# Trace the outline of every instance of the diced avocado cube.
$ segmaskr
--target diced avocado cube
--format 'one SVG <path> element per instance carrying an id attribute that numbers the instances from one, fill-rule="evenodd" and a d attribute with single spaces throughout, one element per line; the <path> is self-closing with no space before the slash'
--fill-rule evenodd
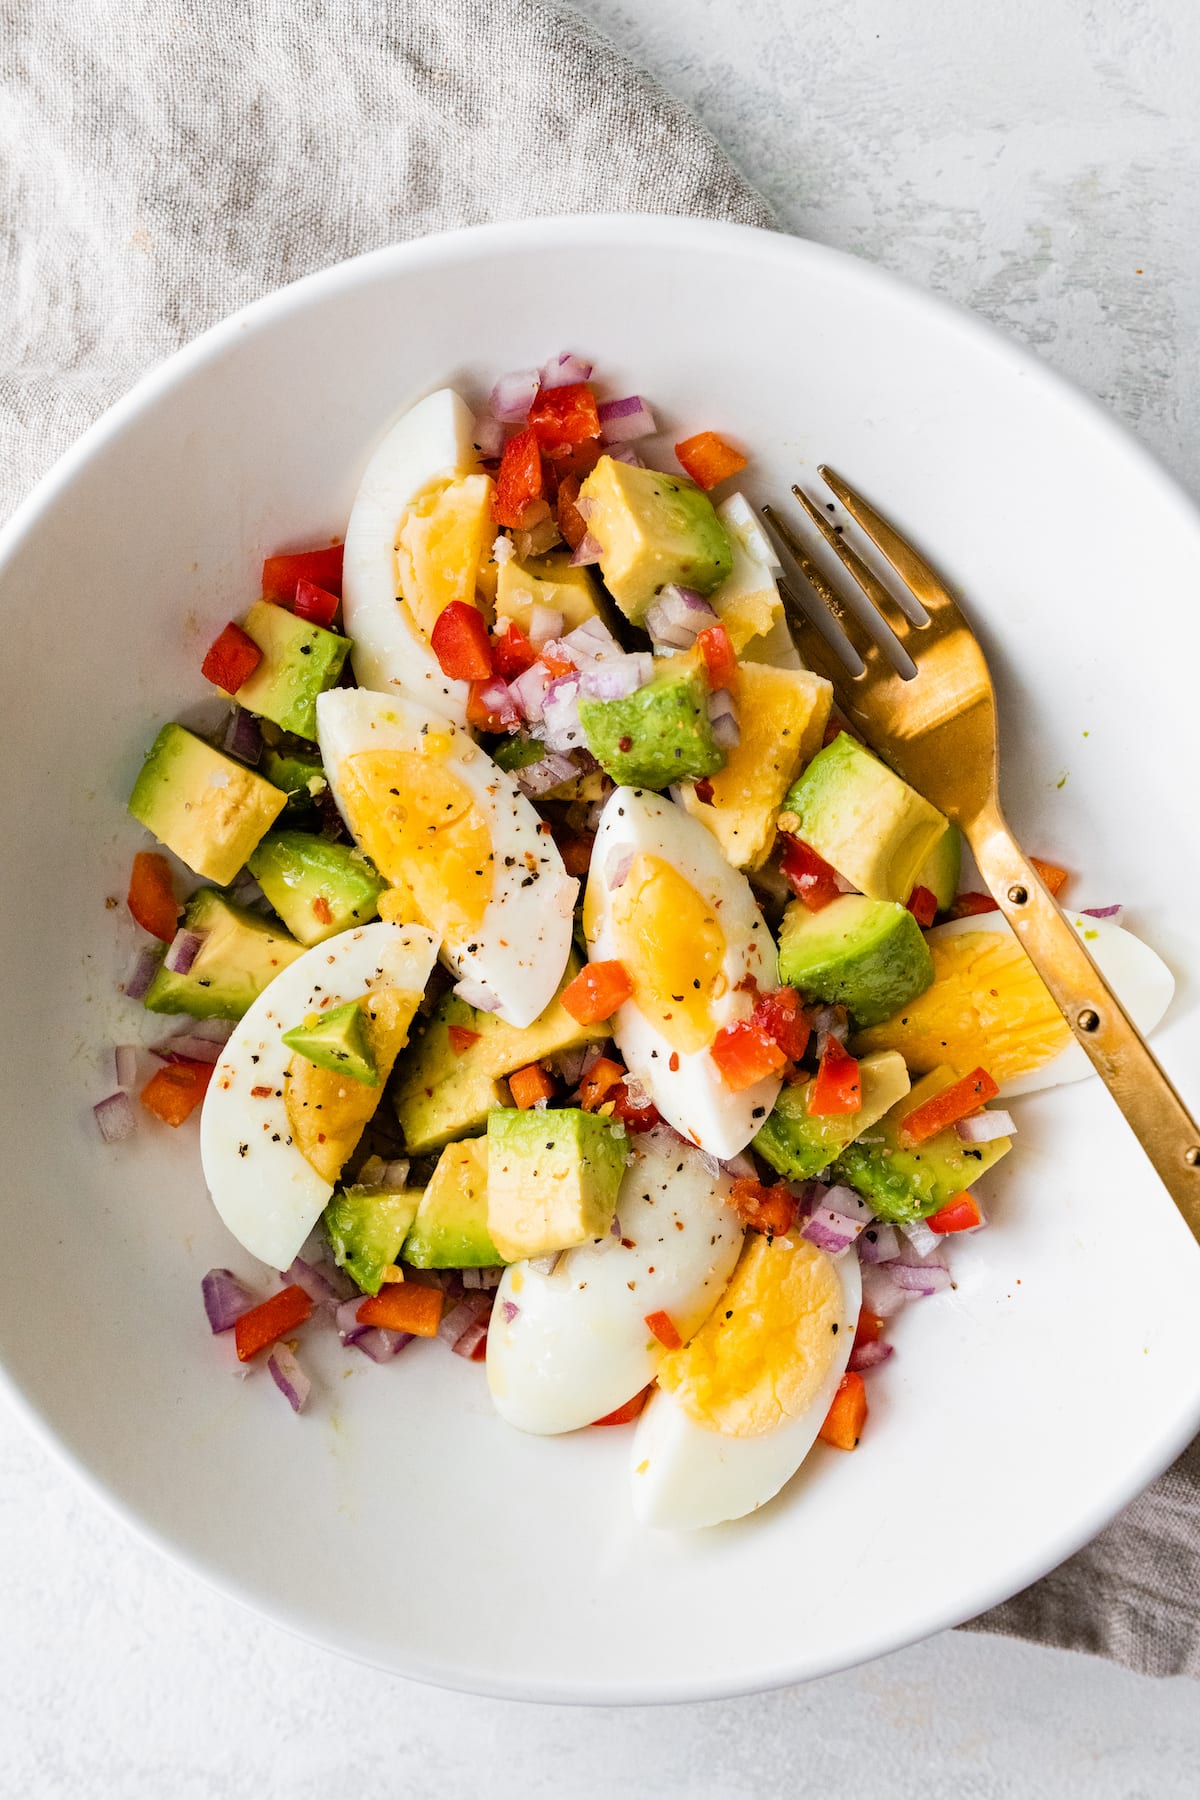
<path id="1" fill-rule="evenodd" d="M 862 893 L 874 899 L 907 902 L 923 864 L 948 825 L 945 817 L 847 733 L 843 732 L 816 755 L 786 796 L 780 827 L 803 840 Z"/>
<path id="2" fill-rule="evenodd" d="M 183 1013 L 199 1018 L 240 1019 L 275 976 L 302 954 L 302 947 L 281 930 L 257 914 L 235 905 L 211 888 L 201 888 L 188 899 L 181 927 L 196 933 L 204 940 L 187 974 L 175 974 L 160 965 L 145 996 L 144 1006 L 155 1013 Z"/>
<path id="3" fill-rule="evenodd" d="M 904 906 L 859 895 L 842 895 L 815 913 L 796 899 L 785 910 L 779 938 L 779 973 L 782 980 L 797 988 L 806 999 L 844 1004 L 857 1024 L 868 1026 L 890 1018 L 910 1000 L 931 986 L 935 976 L 931 954 L 918 924 Z"/>
<path id="4" fill-rule="evenodd" d="M 427 1020 L 418 1020 L 396 1076 L 395 1107 L 408 1151 L 420 1156 L 444 1145 L 449 1139 L 482 1131 L 489 1111 L 506 1104 L 507 1096 L 500 1084 L 505 1076 L 522 1067 L 605 1038 L 608 1022 L 580 1026 L 556 997 L 534 1024 L 519 1030 L 488 1012 L 477 1011 L 453 994 L 446 994 Z M 580 972 L 580 958 L 572 951 L 558 994 Z M 450 1041 L 450 1029 L 474 1033 L 474 1040 L 457 1052 Z"/>
<path id="5" fill-rule="evenodd" d="M 725 753 L 715 742 L 707 709 L 708 689 L 706 680 L 690 659 L 663 659 L 655 678 L 629 696 L 615 700 L 579 699 L 578 711 L 590 751 L 615 783 L 658 790 L 677 782 L 690 782 L 716 773 L 725 763 Z"/>
<path id="6" fill-rule="evenodd" d="M 310 1016 L 303 1024 L 282 1033 L 282 1043 L 317 1067 L 349 1078 L 371 1088 L 379 1085 L 380 1073 L 369 1037 L 362 1004 L 356 1000 Z"/>
<path id="7" fill-rule="evenodd" d="M 260 772 L 287 795 L 287 803 L 283 816 L 288 821 L 311 816 L 319 795 L 328 785 L 320 755 L 293 750 L 278 750 L 267 746 L 263 752 L 259 765 Z"/>
<path id="8" fill-rule="evenodd" d="M 354 1188 L 335 1194 L 323 1214 L 324 1227 L 338 1266 L 344 1267 L 364 1293 L 378 1293 L 384 1269 L 397 1262 L 403 1242 L 410 1229 L 421 1198 L 420 1189 L 379 1191 L 367 1188 Z"/>
<path id="9" fill-rule="evenodd" d="M 492 757 L 498 767 L 507 772 L 513 772 L 541 761 L 545 753 L 545 745 L 537 739 L 520 735 L 513 735 L 502 740 L 492 751 Z"/>
<path id="10" fill-rule="evenodd" d="M 523 564 L 514 557 L 498 565 L 495 604 L 497 621 L 511 620 L 524 634 L 529 635 L 534 605 L 539 605 L 563 615 L 563 632 L 568 632 L 593 617 L 602 616 L 597 581 L 587 566 L 571 567 L 570 552 L 556 552 Z"/>
<path id="11" fill-rule="evenodd" d="M 364 924 L 377 917 L 379 896 L 387 886 L 358 849 L 299 831 L 286 830 L 268 833 L 251 856 L 247 866 L 267 898 L 298 941 L 308 947 L 349 928 Z"/>
<path id="12" fill-rule="evenodd" d="M 832 1166 L 835 1179 L 848 1185 L 867 1198 L 880 1218 L 897 1223 L 931 1214 L 964 1191 L 1011 1149 L 1011 1139 L 1006 1137 L 979 1144 L 963 1144 L 952 1126 L 912 1149 L 902 1148 L 900 1135 L 902 1120 L 956 1079 L 952 1071 L 940 1068 L 926 1076 L 875 1125 L 844 1150 Z"/>
<path id="13" fill-rule="evenodd" d="M 351 641 L 300 618 L 280 606 L 261 600 L 251 608 L 242 626 L 263 652 L 262 661 L 236 694 L 238 705 L 305 739 L 316 741 L 316 701 L 319 693 L 337 684 Z"/>
<path id="14" fill-rule="evenodd" d="M 217 750 L 180 725 L 172 723 L 162 727 L 136 780 L 129 802 L 129 812 L 197 874 L 222 886 L 232 881 L 285 805 L 285 797 L 269 782 L 243 764 Z"/>
<path id="15" fill-rule="evenodd" d="M 754 1149 L 782 1176 L 803 1182 L 825 1171 L 843 1149 L 872 1125 L 909 1092 L 910 1081 L 902 1056 L 892 1051 L 862 1058 L 859 1063 L 861 1109 L 853 1114 L 812 1115 L 809 1110 L 814 1081 L 783 1087 L 774 1108 L 753 1141 Z"/>
<path id="16" fill-rule="evenodd" d="M 589 503 L 586 525 L 601 548 L 599 567 L 606 587 L 629 620 L 638 625 L 658 592 L 666 585 L 677 584 L 707 595 L 729 576 L 734 565 L 731 541 L 708 496 L 687 479 L 633 466 L 604 455 L 581 486 L 581 498 Z"/>
<path id="17" fill-rule="evenodd" d="M 401 1250 L 404 1262 L 420 1268 L 495 1267 L 505 1260 L 490 1237 L 488 1226 L 488 1141 L 483 1136 L 448 1145 L 442 1152 L 430 1183 L 420 1201 L 415 1220 Z"/>
<path id="18" fill-rule="evenodd" d="M 935 896 L 939 911 L 946 911 L 951 907 L 958 891 L 961 869 L 962 843 L 961 832 L 955 823 L 948 821 L 945 830 L 937 840 L 915 878 L 914 887 L 924 887 Z"/>
<path id="19" fill-rule="evenodd" d="M 610 1227 L 629 1148 L 624 1127 L 598 1114 L 575 1109 L 504 1109 L 488 1115 L 488 1226 L 491 1238 L 506 1262 L 541 1256 L 604 1236 Z"/>

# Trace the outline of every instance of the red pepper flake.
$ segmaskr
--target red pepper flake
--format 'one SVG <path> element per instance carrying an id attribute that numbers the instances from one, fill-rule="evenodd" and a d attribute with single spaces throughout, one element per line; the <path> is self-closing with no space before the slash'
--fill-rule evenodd
<path id="1" fill-rule="evenodd" d="M 271 1097 L 274 1091 L 272 1087 L 268 1085 L 260 1085 L 251 1088 L 251 1097 L 260 1098 Z"/>
<path id="2" fill-rule="evenodd" d="M 324 925 L 331 924 L 333 916 L 328 901 L 322 896 L 318 895 L 312 902 L 312 911 L 318 922 Z"/>

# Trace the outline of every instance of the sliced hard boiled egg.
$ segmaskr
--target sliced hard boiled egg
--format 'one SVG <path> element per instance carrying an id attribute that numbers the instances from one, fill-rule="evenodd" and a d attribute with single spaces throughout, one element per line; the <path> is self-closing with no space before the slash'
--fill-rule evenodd
<path id="1" fill-rule="evenodd" d="M 616 1203 L 620 1234 L 563 1253 L 550 1274 L 522 1262 L 507 1269 L 497 1293 L 487 1345 L 487 1379 L 497 1411 L 510 1424 L 529 1433 L 547 1434 L 570 1431 L 601 1419 L 627 1402 L 651 1381 L 666 1352 L 646 1323 L 646 1316 L 665 1311 L 684 1342 L 695 1334 L 723 1291 L 741 1250 L 742 1228 L 727 1200 L 731 1179 L 669 1131 L 662 1128 L 636 1138 Z"/>
<path id="2" fill-rule="evenodd" d="M 361 687 L 407 696 L 465 726 L 468 685 L 445 677 L 428 641 L 440 611 L 453 600 L 475 604 L 477 583 L 495 534 L 491 516 L 492 482 L 480 469 L 471 411 L 454 391 L 443 388 L 414 406 L 392 427 L 368 464 L 351 511 L 344 547 L 343 610 L 355 675 Z"/>
<path id="3" fill-rule="evenodd" d="M 633 1511 L 640 1524 L 675 1530 L 699 1529 L 743 1516 L 769 1501 L 797 1470 L 819 1433 L 848 1360 L 862 1299 L 858 1259 L 852 1252 L 834 1259 L 797 1235 L 773 1239 L 749 1233 L 733 1278 L 703 1327 L 683 1349 L 666 1355 L 659 1369 L 659 1383 L 641 1416 L 632 1447 Z"/>
<path id="4" fill-rule="evenodd" d="M 1076 1081 L 1092 1073 L 1091 1064 L 1003 915 L 999 911 L 951 921 L 926 933 L 935 968 L 935 983 L 893 1019 L 859 1033 L 855 1041 L 859 1050 L 899 1050 L 915 1077 L 943 1065 L 962 1075 L 981 1065 L 991 1073 L 1004 1095 L 1011 1096 Z M 1065 915 L 1143 1034 L 1159 1023 L 1174 993 L 1174 977 L 1158 955 L 1133 934 L 1112 923 L 1069 910 Z"/>
<path id="5" fill-rule="evenodd" d="M 216 1209 L 231 1232 L 249 1252 L 280 1271 L 289 1267 L 331 1197 L 338 1176 L 374 1110 L 437 959 L 437 939 L 424 927 L 380 922 L 342 933 L 311 949 L 276 976 L 231 1033 L 209 1084 L 201 1120 L 201 1154 L 205 1179 Z M 283 1034 L 315 1015 L 365 997 L 381 1082 L 373 1087 L 318 1068 L 284 1046 Z"/>
<path id="6" fill-rule="evenodd" d="M 358 845 L 394 890 L 379 901 L 384 917 L 414 919 L 430 927 L 442 942 L 442 958 L 461 980 L 464 999 L 521 1029 L 537 1019 L 554 998 L 570 952 L 577 881 L 567 876 L 558 850 L 528 799 L 459 725 L 409 700 L 361 690 L 327 690 L 318 700 L 318 736 L 326 775 L 338 807 Z"/>
<path id="7" fill-rule="evenodd" d="M 742 493 L 736 491 L 717 507 L 717 514 L 725 528 L 733 551 L 733 565 L 729 575 L 708 598 L 725 626 L 735 650 L 740 654 L 751 644 L 750 658 L 790 668 L 801 666 L 787 627 L 775 576 L 780 561 L 753 508 Z"/>
<path id="8" fill-rule="evenodd" d="M 776 948 L 745 876 L 730 867 L 710 832 L 663 796 L 626 787 L 615 790 L 605 805 L 594 845 L 584 910 L 584 926 L 592 961 L 621 961 L 634 986 L 632 996 L 613 1017 L 614 1037 L 627 1066 L 647 1090 L 659 1112 L 684 1136 L 720 1159 L 729 1158 L 744 1148 L 771 1110 L 781 1083 L 771 1076 L 738 1093 L 729 1090 L 709 1052 L 720 1029 L 748 1016 L 753 1008 L 753 984 L 776 986 Z"/>

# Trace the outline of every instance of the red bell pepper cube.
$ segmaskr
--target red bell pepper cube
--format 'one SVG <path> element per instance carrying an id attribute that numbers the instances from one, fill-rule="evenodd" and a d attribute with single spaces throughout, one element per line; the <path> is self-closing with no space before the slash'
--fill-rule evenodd
<path id="1" fill-rule="evenodd" d="M 940 1235 L 949 1235 L 975 1230 L 985 1222 L 979 1204 L 968 1190 L 954 1197 L 936 1212 L 927 1218 L 926 1222 L 931 1230 Z"/>
<path id="2" fill-rule="evenodd" d="M 772 1237 L 786 1234 L 795 1224 L 797 1202 L 783 1183 L 768 1187 L 753 1177 L 736 1177 L 730 1195 L 730 1202 L 738 1216 L 748 1228 Z"/>
<path id="3" fill-rule="evenodd" d="M 927 929 L 933 924 L 938 908 L 936 897 L 932 891 L 922 886 L 916 886 L 907 900 L 907 908 L 922 928 Z"/>
<path id="4" fill-rule="evenodd" d="M 783 844 L 780 866 L 781 872 L 795 895 L 812 911 L 819 911 L 839 897 L 841 892 L 836 873 L 812 848 L 801 840 L 788 834 L 782 834 Z"/>
<path id="5" fill-rule="evenodd" d="M 796 989 L 785 986 L 761 996 L 756 1004 L 751 1021 L 777 1043 L 789 1060 L 795 1061 L 804 1055 L 811 1033 L 809 1022 L 805 1015 Z"/>
<path id="6" fill-rule="evenodd" d="M 847 1372 L 842 1378 L 827 1416 L 818 1435 L 825 1442 L 839 1449 L 850 1451 L 857 1447 L 868 1415 L 866 1391 L 862 1376 L 854 1372 Z"/>
<path id="7" fill-rule="evenodd" d="M 822 1057 L 809 1100 L 809 1113 L 815 1117 L 851 1114 L 861 1110 L 861 1088 L 858 1062 L 834 1038 L 830 1038 Z"/>
<path id="8" fill-rule="evenodd" d="M 668 1313 L 659 1310 L 645 1316 L 644 1322 L 655 1337 L 667 1350 L 676 1350 L 682 1347 L 683 1340 Z"/>
<path id="9" fill-rule="evenodd" d="M 752 1018 L 723 1027 L 715 1036 L 710 1052 L 725 1085 L 733 1092 L 740 1092 L 784 1067 L 788 1059 L 780 1045 Z"/>
<path id="10" fill-rule="evenodd" d="M 957 896 L 950 910 L 952 918 L 959 918 L 986 914 L 998 910 L 998 903 L 989 895 L 969 890 Z"/>
<path id="11" fill-rule="evenodd" d="M 127 898 L 129 911 L 140 926 L 161 941 L 170 943 L 174 937 L 181 908 L 175 896 L 169 864 L 164 856 L 156 852 L 141 851 L 134 855 Z"/>
<path id="12" fill-rule="evenodd" d="M 633 994 L 633 983 L 623 964 L 615 959 L 588 964 L 569 984 L 560 995 L 562 1005 L 579 1024 L 586 1025 L 609 1019 Z"/>
<path id="13" fill-rule="evenodd" d="M 580 1104 L 583 1110 L 591 1112 L 597 1111 L 615 1087 L 623 1081 L 624 1068 L 611 1058 L 601 1056 L 591 1066 L 580 1085 Z"/>
<path id="14" fill-rule="evenodd" d="M 747 467 L 747 459 L 713 431 L 704 431 L 684 440 L 675 446 L 676 455 L 686 474 L 702 488 L 707 490 Z"/>
<path id="15" fill-rule="evenodd" d="M 980 1067 L 946 1088 L 902 1118 L 900 1126 L 901 1144 L 906 1148 L 915 1147 L 979 1110 L 999 1093 L 998 1084 L 987 1071 Z"/>
<path id="16" fill-rule="evenodd" d="M 1056 896 L 1069 878 L 1069 871 L 1059 866 L 1046 862 L 1036 856 L 1030 856 L 1029 861 L 1041 880 L 1052 896 Z"/>
<path id="17" fill-rule="evenodd" d="M 290 607 L 302 579 L 341 598 L 344 548 L 340 544 L 306 552 L 283 554 L 265 558 L 262 570 L 262 598 Z"/>
<path id="18" fill-rule="evenodd" d="M 611 1116 L 617 1122 L 623 1125 L 629 1133 L 634 1134 L 649 1131 L 661 1123 L 661 1116 L 652 1102 L 636 1103 L 629 1098 L 628 1077 L 620 1081 L 612 1091 L 613 1108 Z"/>
<path id="19" fill-rule="evenodd" d="M 293 607 L 295 615 L 325 629 L 331 629 L 340 604 L 338 596 L 306 579 L 302 579 L 297 582 Z"/>
<path id="20" fill-rule="evenodd" d="M 491 650 L 494 673 L 509 682 L 523 673 L 537 660 L 537 654 L 526 635 L 511 619 L 503 630 L 492 639 Z"/>
<path id="21" fill-rule="evenodd" d="M 581 482 L 577 474 L 567 474 L 562 477 L 559 483 L 556 501 L 556 515 L 560 533 L 572 551 L 576 550 L 587 533 L 587 524 L 578 506 Z"/>
<path id="22" fill-rule="evenodd" d="M 560 840 L 559 847 L 566 873 L 571 876 L 579 878 L 586 877 L 590 870 L 591 860 L 595 839 L 595 833 L 584 832 L 565 836 Z"/>
<path id="23" fill-rule="evenodd" d="M 180 1057 L 156 1072 L 142 1090 L 140 1097 L 143 1106 L 173 1128 L 181 1126 L 202 1102 L 213 1074 L 215 1065 Z"/>
<path id="24" fill-rule="evenodd" d="M 485 681 L 471 681 L 466 708 L 468 721 L 474 728 L 493 733 L 499 733 L 517 729 L 522 722 L 522 716 L 509 690 L 507 683 L 500 677 L 493 677 Z"/>
<path id="25" fill-rule="evenodd" d="M 493 519 L 498 525 L 514 529 L 522 526 L 527 510 L 533 502 L 545 498 L 545 480 L 538 436 L 532 428 L 527 428 L 506 442 L 497 476 L 492 505 Z"/>
<path id="26" fill-rule="evenodd" d="M 881 1338 L 887 1320 L 882 1316 L 864 1307 L 860 1312 L 852 1347 L 856 1349 L 866 1345 L 873 1344 Z"/>
<path id="27" fill-rule="evenodd" d="M 706 666 L 709 685 L 712 690 L 731 689 L 737 673 L 737 657 L 725 626 L 720 622 L 700 632 L 697 638 L 697 645 Z"/>
<path id="28" fill-rule="evenodd" d="M 447 1027 L 447 1035 L 449 1046 L 455 1056 L 461 1056 L 474 1043 L 480 1040 L 481 1034 L 461 1026 L 452 1024 Z"/>
<path id="29" fill-rule="evenodd" d="M 384 1285 L 376 1296 L 369 1297 L 359 1306 L 356 1316 L 359 1323 L 418 1336 L 435 1337 L 441 1318 L 444 1295 L 441 1289 L 415 1282 Z"/>
<path id="30" fill-rule="evenodd" d="M 540 1064 L 535 1062 L 514 1071 L 507 1077 L 513 1104 L 517 1109 L 528 1110 L 535 1106 L 539 1100 L 549 1100 L 556 1092 L 556 1081 Z"/>
<path id="31" fill-rule="evenodd" d="M 234 694 L 254 672 L 262 660 L 263 652 L 257 643 L 236 623 L 230 621 L 209 648 L 202 663 L 202 675 L 227 694 Z"/>
<path id="32" fill-rule="evenodd" d="M 594 395 L 588 383 L 576 383 L 539 392 L 528 414 L 528 426 L 533 430 L 542 449 L 550 452 L 571 448 L 599 437 L 600 421 Z"/>
<path id="33" fill-rule="evenodd" d="M 290 1285 L 240 1316 L 234 1326 L 237 1355 L 240 1361 L 246 1362 L 283 1336 L 303 1324 L 311 1315 L 312 1301 L 301 1287 Z"/>
<path id="34" fill-rule="evenodd" d="M 448 679 L 467 681 L 488 681 L 493 674 L 492 653 L 486 622 L 476 606 L 461 601 L 452 601 L 443 608 L 434 624 L 430 643 L 443 673 Z"/>
<path id="35" fill-rule="evenodd" d="M 592 1422 L 598 1427 L 616 1426 L 630 1422 L 639 1416 L 644 1408 L 649 1389 L 648 1387 L 640 1391 L 621 1406 L 603 1417 Z"/>

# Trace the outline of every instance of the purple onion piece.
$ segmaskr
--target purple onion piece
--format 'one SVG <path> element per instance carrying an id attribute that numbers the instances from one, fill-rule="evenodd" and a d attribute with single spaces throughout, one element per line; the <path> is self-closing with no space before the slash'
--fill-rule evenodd
<path id="1" fill-rule="evenodd" d="M 210 1038 L 189 1032 L 178 1034 L 152 1047 L 152 1053 L 164 1061 L 188 1060 L 214 1064 L 218 1061 L 223 1047 Z"/>
<path id="2" fill-rule="evenodd" d="M 580 693 L 587 697 L 604 701 L 624 699 L 632 695 L 653 679 L 653 657 L 648 653 L 629 653 L 601 663 L 594 663 L 583 671 L 580 683 Z"/>
<path id="3" fill-rule="evenodd" d="M 544 698 L 541 735 L 549 751 L 563 755 L 584 744 L 585 740 L 578 713 L 580 679 L 577 673 L 559 677 L 551 683 Z M 545 792 L 549 785 L 559 785 L 548 781 L 547 758 L 517 773 L 534 779 L 536 791 Z M 572 764 L 572 778 L 577 773 Z"/>
<path id="4" fill-rule="evenodd" d="M 654 641 L 672 648 L 689 649 L 701 631 L 718 622 L 718 615 L 705 599 L 693 590 L 668 583 L 645 614 L 645 627 Z"/>
<path id="5" fill-rule="evenodd" d="M 644 460 L 631 444 L 620 444 L 606 451 L 613 461 L 621 462 L 630 466 L 641 468 L 647 467 Z"/>
<path id="6" fill-rule="evenodd" d="M 874 1342 L 857 1345 L 852 1348 L 847 1367 L 852 1372 L 864 1372 L 887 1361 L 893 1353 L 895 1347 L 890 1343 L 878 1340 Z"/>
<path id="7" fill-rule="evenodd" d="M 917 1218 L 902 1222 L 900 1230 L 903 1241 L 898 1256 L 898 1261 L 914 1266 L 928 1262 L 947 1265 L 942 1236 L 932 1231 L 925 1218 Z"/>
<path id="8" fill-rule="evenodd" d="M 992 1142 L 999 1138 L 1014 1135 L 1018 1129 L 1011 1113 L 1000 1109 L 986 1110 L 957 1122 L 955 1129 L 960 1141 L 972 1144 Z"/>
<path id="9" fill-rule="evenodd" d="M 193 1020 L 189 1030 L 189 1035 L 199 1038 L 205 1038 L 219 1045 L 224 1045 L 232 1035 L 237 1021 L 220 1019 Z"/>
<path id="10" fill-rule="evenodd" d="M 1080 909 L 1081 915 L 1116 924 L 1120 924 L 1125 909 L 1123 904 L 1115 904 L 1103 907 Z"/>
<path id="11" fill-rule="evenodd" d="M 115 1078 L 119 1087 L 128 1089 L 136 1085 L 137 1075 L 137 1047 L 129 1044 L 121 1044 L 114 1047 L 114 1062 Z"/>
<path id="12" fill-rule="evenodd" d="M 641 396 L 634 395 L 602 403 L 598 409 L 603 444 L 609 446 L 631 442 L 654 433 L 657 428 L 653 414 Z"/>
<path id="13" fill-rule="evenodd" d="M 531 723 L 540 723 L 543 716 L 544 698 L 551 681 L 550 673 L 543 664 L 536 662 L 510 683 L 509 691 L 515 705 L 524 718 Z"/>
<path id="14" fill-rule="evenodd" d="M 413 1334 L 395 1331 L 380 1327 L 367 1327 L 357 1337 L 345 1339 L 346 1343 L 351 1343 L 372 1361 L 380 1365 L 390 1360 L 413 1341 Z"/>
<path id="15" fill-rule="evenodd" d="M 601 545 L 591 532 L 587 531 L 572 554 L 570 561 L 572 567 L 590 566 L 599 563 L 603 555 L 603 550 Z"/>
<path id="16" fill-rule="evenodd" d="M 475 445 L 481 456 L 486 459 L 493 459 L 502 455 L 505 439 L 504 425 L 501 420 L 487 415 L 483 415 L 476 420 L 475 429 Z"/>
<path id="17" fill-rule="evenodd" d="M 530 613 L 529 639 L 532 645 L 540 651 L 547 642 L 559 638 L 563 631 L 565 620 L 561 611 L 535 602 Z"/>
<path id="18" fill-rule="evenodd" d="M 440 1340 L 452 1348 L 467 1329 L 475 1324 L 478 1315 L 465 1298 L 444 1315 L 437 1328 L 437 1335 Z"/>
<path id="19" fill-rule="evenodd" d="M 553 1273 L 563 1252 L 559 1251 L 534 1259 L 530 1259 L 527 1266 L 531 1270 L 538 1273 L 548 1275 Z"/>
<path id="20" fill-rule="evenodd" d="M 825 1189 L 820 1199 L 820 1205 L 842 1215 L 862 1229 L 874 1219 L 874 1211 L 862 1196 L 847 1185 L 834 1185 Z"/>
<path id="21" fill-rule="evenodd" d="M 511 372 L 501 376 L 491 391 L 488 404 L 491 414 L 499 421 L 514 423 L 525 421 L 540 384 L 539 372 L 533 370 Z"/>
<path id="22" fill-rule="evenodd" d="M 928 1266 L 912 1267 L 900 1262 L 896 1262 L 886 1266 L 897 1287 L 916 1297 L 929 1297 L 952 1286 L 949 1269 L 932 1265 Z"/>
<path id="23" fill-rule="evenodd" d="M 281 1271 L 281 1279 L 286 1283 L 298 1286 L 306 1293 L 315 1306 L 325 1306 L 335 1312 L 339 1305 L 355 1296 L 354 1286 L 349 1277 L 334 1265 L 323 1262 L 311 1263 L 297 1256 L 287 1271 Z M 361 1294 L 358 1299 L 361 1305 Z"/>
<path id="24" fill-rule="evenodd" d="M 615 848 L 606 860 L 604 872 L 605 883 L 610 890 L 619 889 L 627 878 L 634 860 L 634 851 Z"/>
<path id="25" fill-rule="evenodd" d="M 859 1235 L 865 1223 L 859 1224 L 842 1214 L 825 1208 L 814 1211 L 801 1228 L 800 1235 L 830 1255 L 836 1256 L 846 1251 Z"/>
<path id="26" fill-rule="evenodd" d="M 97 1103 L 93 1108 L 93 1115 L 105 1143 L 112 1144 L 128 1139 L 136 1131 L 136 1118 L 128 1095 L 121 1089 Z"/>
<path id="27" fill-rule="evenodd" d="M 249 766 L 258 766 L 264 746 L 260 722 L 246 709 L 235 706 L 230 716 L 223 739 L 223 748 L 230 754 Z"/>
<path id="28" fill-rule="evenodd" d="M 257 1304 L 256 1298 L 230 1270 L 223 1268 L 213 1268 L 206 1273 L 201 1284 L 204 1307 L 211 1331 L 216 1334 L 230 1330 L 239 1318 Z"/>
<path id="29" fill-rule="evenodd" d="M 594 663 L 617 659 L 624 655 L 622 648 L 606 625 L 599 618 L 589 618 L 564 636 L 560 647 L 580 668 L 589 661 Z"/>
<path id="30" fill-rule="evenodd" d="M 166 953 L 164 960 L 164 966 L 169 972 L 187 976 L 203 946 L 207 934 L 183 928 L 177 932 Z"/>
<path id="31" fill-rule="evenodd" d="M 899 1254 L 900 1238 L 894 1226 L 886 1222 L 874 1221 L 865 1228 L 856 1242 L 860 1263 L 876 1265 L 889 1262 Z"/>
<path id="32" fill-rule="evenodd" d="M 505 1323 L 511 1323 L 519 1316 L 520 1308 L 515 1302 L 505 1299 L 501 1304 L 501 1313 Z"/>
<path id="33" fill-rule="evenodd" d="M 886 1264 L 873 1264 L 861 1262 L 861 1272 L 864 1307 L 884 1318 L 891 1317 L 913 1298 L 912 1293 L 904 1289 L 895 1281 L 893 1271 L 897 1266 L 893 1261 Z"/>
<path id="34" fill-rule="evenodd" d="M 540 372 L 540 386 L 547 390 L 588 381 L 591 377 L 593 365 L 573 353 L 562 352 L 544 365 Z"/>
<path id="35" fill-rule="evenodd" d="M 452 990 L 457 997 L 476 1010 L 492 1013 L 497 1011 L 500 1003 L 498 997 L 480 981 L 472 978 L 464 978 L 457 982 Z"/>
<path id="36" fill-rule="evenodd" d="M 486 1320 L 476 1319 L 461 1335 L 451 1347 L 453 1354 L 468 1359 L 473 1358 L 479 1347 L 487 1338 L 489 1326 Z"/>
<path id="37" fill-rule="evenodd" d="M 130 1000 L 140 1000 L 144 998 L 162 961 L 162 954 L 160 950 L 147 946 L 140 951 L 132 972 L 123 985 L 125 994 Z"/>
<path id="38" fill-rule="evenodd" d="M 335 1323 L 343 1342 L 347 1345 L 355 1344 L 369 1328 L 359 1321 L 357 1315 L 363 1300 L 362 1294 L 356 1294 L 337 1305 L 335 1313 Z"/>
<path id="39" fill-rule="evenodd" d="M 276 1386 L 288 1401 L 294 1414 L 302 1411 L 311 1390 L 311 1382 L 286 1344 L 277 1343 L 268 1357 L 267 1366 Z"/>
<path id="40" fill-rule="evenodd" d="M 740 743 L 740 727 L 736 718 L 731 712 L 720 712 L 710 720 L 713 741 L 719 748 L 728 751 L 737 747 Z M 714 700 L 719 696 L 713 695 Z"/>

